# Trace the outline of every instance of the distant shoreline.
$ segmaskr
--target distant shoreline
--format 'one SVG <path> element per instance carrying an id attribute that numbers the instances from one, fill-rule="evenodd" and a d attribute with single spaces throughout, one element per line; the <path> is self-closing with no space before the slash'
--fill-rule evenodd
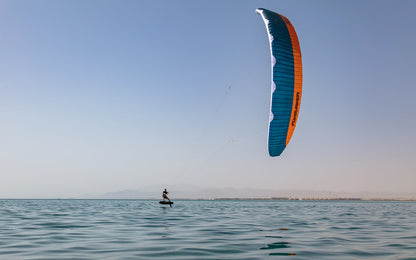
<path id="1" fill-rule="evenodd" d="M 212 200 L 262 200 L 283 201 L 416 201 L 416 199 L 397 199 L 377 198 L 324 198 L 326 197 L 321 198 L 307 197 L 303 198 L 293 197 L 273 197 L 271 198 L 215 198 Z"/>
<path id="2" fill-rule="evenodd" d="M 310 197 L 274 197 L 266 198 L 268 197 L 260 198 L 249 198 L 241 198 L 221 197 L 216 198 L 173 198 L 173 200 L 184 200 L 195 201 L 199 200 L 210 201 L 244 201 L 248 200 L 255 201 L 363 201 L 363 202 L 367 201 L 404 202 L 416 202 L 416 199 L 404 198 L 351 198 L 345 197 L 347 198 L 316 197 L 318 198 Z M 160 198 L 106 198 L 102 198 L 96 197 L 98 198 L 0 198 L 0 200 L 160 200 Z"/>

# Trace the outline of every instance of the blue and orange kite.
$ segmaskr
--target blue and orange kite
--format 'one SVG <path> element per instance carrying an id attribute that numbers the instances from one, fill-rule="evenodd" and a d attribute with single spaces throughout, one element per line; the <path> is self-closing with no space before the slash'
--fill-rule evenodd
<path id="1" fill-rule="evenodd" d="M 302 64 L 300 47 L 297 35 L 293 26 L 287 18 L 282 15 L 262 8 L 256 10 L 262 17 L 266 26 L 270 45 L 272 64 L 272 83 L 269 130 L 268 147 L 270 156 L 279 156 L 286 147 L 290 140 L 297 122 L 302 93 Z"/>

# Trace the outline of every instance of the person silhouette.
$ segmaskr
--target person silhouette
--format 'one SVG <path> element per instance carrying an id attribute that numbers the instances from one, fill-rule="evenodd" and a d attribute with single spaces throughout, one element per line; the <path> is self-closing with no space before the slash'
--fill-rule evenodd
<path id="1" fill-rule="evenodd" d="M 169 202 L 170 204 L 171 202 L 171 201 L 167 195 L 168 193 L 167 189 L 165 188 L 162 195 L 163 197 L 163 201 L 164 203 L 166 198 Z"/>

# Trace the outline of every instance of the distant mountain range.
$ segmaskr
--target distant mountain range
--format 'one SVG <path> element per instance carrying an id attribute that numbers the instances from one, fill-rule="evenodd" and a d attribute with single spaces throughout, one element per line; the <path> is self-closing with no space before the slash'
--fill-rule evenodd
<path id="1" fill-rule="evenodd" d="M 343 192 L 321 191 L 293 190 L 251 189 L 253 188 L 217 188 L 201 187 L 190 185 L 171 185 L 167 187 L 170 193 L 169 196 L 174 199 L 207 199 L 230 198 L 286 198 L 294 198 L 308 199 L 312 198 L 319 199 L 327 198 L 332 199 L 349 198 L 372 199 L 388 199 L 411 200 L 416 200 L 416 193 L 405 193 L 361 192 Z M 90 197 L 105 199 L 156 199 L 161 197 L 163 187 L 147 187 L 135 190 L 126 190 L 111 192 L 96 196 L 87 196 Z"/>

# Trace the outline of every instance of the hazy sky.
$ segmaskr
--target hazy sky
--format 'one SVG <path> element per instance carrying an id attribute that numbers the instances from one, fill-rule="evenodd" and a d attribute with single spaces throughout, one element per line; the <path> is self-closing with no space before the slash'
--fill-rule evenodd
<path id="1" fill-rule="evenodd" d="M 0 198 L 67 197 L 160 185 L 187 184 L 211 187 L 226 187 L 266 189 L 296 189 L 359 192 L 416 192 L 416 50 L 416 1 L 240 1 L 155 1 L 151 0 L 129 1 L 66 1 L 44 0 L 40 1 L 0 0 Z M 299 37 L 303 61 L 303 97 L 297 127 L 289 145 L 280 157 L 268 157 L 267 134 L 271 78 L 269 45 L 263 20 L 255 11 L 259 6 L 282 14 L 290 19 Z"/>

